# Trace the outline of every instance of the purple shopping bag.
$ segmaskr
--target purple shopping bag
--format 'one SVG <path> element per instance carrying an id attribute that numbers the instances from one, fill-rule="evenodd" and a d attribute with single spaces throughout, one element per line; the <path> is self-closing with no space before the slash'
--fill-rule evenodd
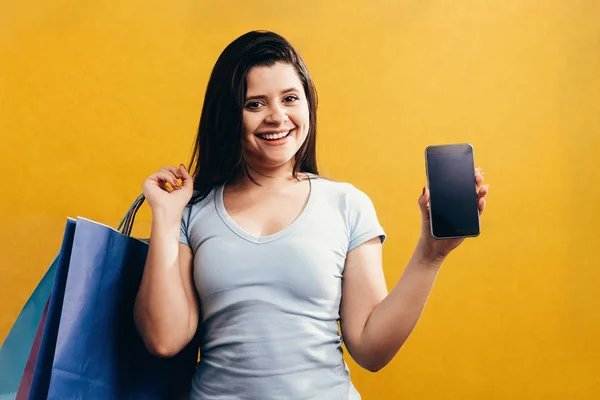
<path id="1" fill-rule="evenodd" d="M 25 367 L 15 400 L 25 400 L 29 399 L 35 369 L 41 345 L 43 333 L 50 301 L 48 300 L 42 314 L 38 328 L 36 332 L 32 346 Z"/>
<path id="2" fill-rule="evenodd" d="M 84 218 L 78 218 L 75 227 L 58 321 L 47 389 L 47 398 L 56 400 L 81 399 L 175 399 L 188 392 L 196 366 L 198 357 L 197 340 L 193 341 L 177 355 L 171 358 L 158 358 L 148 352 L 134 325 L 133 314 L 134 302 L 141 280 L 148 249 L 148 243 L 130 236 L 133 220 L 144 199 L 140 196 L 117 230 Z M 49 313 L 46 325 L 53 324 Z M 61 296 L 53 291 L 52 296 Z"/>

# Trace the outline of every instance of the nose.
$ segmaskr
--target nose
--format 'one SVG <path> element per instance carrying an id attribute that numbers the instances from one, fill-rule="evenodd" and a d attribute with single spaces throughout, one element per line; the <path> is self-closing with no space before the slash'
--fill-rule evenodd
<path id="1" fill-rule="evenodd" d="M 265 122 L 271 124 L 280 125 L 284 123 L 289 119 L 286 112 L 281 105 L 277 104 L 270 108 L 269 112 L 266 118 L 265 117 Z"/>

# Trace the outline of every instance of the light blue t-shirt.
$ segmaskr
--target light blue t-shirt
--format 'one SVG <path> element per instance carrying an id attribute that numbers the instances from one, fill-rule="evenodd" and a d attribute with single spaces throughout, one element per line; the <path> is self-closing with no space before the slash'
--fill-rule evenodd
<path id="1" fill-rule="evenodd" d="M 284 230 L 266 237 L 255 237 L 242 230 L 225 211 L 223 200 L 223 186 L 216 187 L 203 201 L 185 208 L 181 228 L 181 241 L 191 247 L 194 255 L 193 274 L 201 305 L 201 359 L 192 383 L 191 400 L 301 400 L 357 400 L 361 397 L 352 384 L 348 368 L 343 359 L 342 342 L 338 326 L 345 259 L 350 250 L 375 237 L 386 238 L 370 198 L 352 185 L 312 176 L 310 194 L 305 208 L 298 218 Z"/>

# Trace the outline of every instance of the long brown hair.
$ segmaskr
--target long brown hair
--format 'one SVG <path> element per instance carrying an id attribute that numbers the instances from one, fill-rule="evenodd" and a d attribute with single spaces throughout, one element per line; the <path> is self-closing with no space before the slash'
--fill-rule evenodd
<path id="1" fill-rule="evenodd" d="M 251 31 L 241 36 L 228 45 L 220 55 L 212 71 L 206 91 L 196 140 L 189 170 L 194 179 L 194 195 L 190 203 L 201 201 L 217 186 L 224 183 L 241 172 L 248 174 L 248 167 L 245 160 L 242 145 L 243 124 L 242 126 L 243 110 L 247 87 L 247 74 L 254 67 L 271 66 L 278 62 L 288 63 L 294 67 L 303 85 L 309 108 L 309 130 L 306 140 L 296 154 L 293 172 L 294 178 L 300 172 L 318 175 L 316 152 L 317 112 L 317 96 L 316 89 L 304 62 L 298 53 L 286 39 L 275 33 L 267 31 Z"/>

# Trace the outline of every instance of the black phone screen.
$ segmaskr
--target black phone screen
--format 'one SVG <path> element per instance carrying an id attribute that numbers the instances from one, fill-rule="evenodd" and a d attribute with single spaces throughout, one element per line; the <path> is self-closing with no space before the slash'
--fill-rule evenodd
<path id="1" fill-rule="evenodd" d="M 432 146 L 426 149 L 426 158 L 427 172 L 430 194 L 431 226 L 433 236 L 437 238 L 464 237 L 477 236 L 480 230 L 479 221 L 478 201 L 476 188 L 473 149 L 471 145 L 465 144 Z"/>

